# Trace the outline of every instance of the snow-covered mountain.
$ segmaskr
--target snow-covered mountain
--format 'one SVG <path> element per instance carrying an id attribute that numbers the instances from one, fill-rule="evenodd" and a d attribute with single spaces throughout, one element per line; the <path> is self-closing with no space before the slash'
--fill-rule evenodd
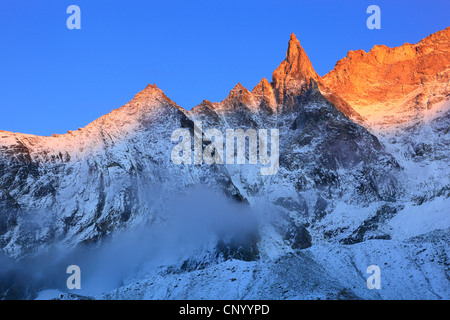
<path id="1" fill-rule="evenodd" d="M 128 103 L 79 130 L 47 137 L 0 131 L 0 248 L 5 257 L 0 259 L 5 271 L 0 276 L 0 298 L 35 298 L 39 291 L 53 289 L 65 290 L 65 266 L 79 264 L 86 275 L 84 289 L 79 292 L 42 291 L 39 298 L 82 298 L 217 299 L 356 299 L 449 298 L 448 249 L 450 177 L 449 166 L 449 32 L 448 28 L 415 44 L 394 48 L 378 46 L 367 53 L 352 52 L 323 78 L 317 74 L 295 35 L 290 36 L 286 58 L 274 72 L 271 84 L 264 78 L 251 92 L 238 83 L 223 102 L 205 101 L 188 112 L 172 101 L 155 85 L 149 85 Z M 224 133 L 229 129 L 279 129 L 279 171 L 273 175 L 260 175 L 261 164 L 174 164 L 171 159 L 173 130 L 185 128 L 195 135 L 201 120 L 203 134 L 212 127 Z M 378 265 L 382 273 L 382 290 L 369 290 L 366 285 L 368 265 Z M 18 283 L 24 272 L 33 275 L 28 282 Z M 35 265 L 37 270 L 23 266 Z"/>

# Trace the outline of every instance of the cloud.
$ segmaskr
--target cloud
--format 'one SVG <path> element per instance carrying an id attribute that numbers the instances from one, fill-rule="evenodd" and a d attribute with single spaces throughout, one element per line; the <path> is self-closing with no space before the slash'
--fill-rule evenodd
<path id="1" fill-rule="evenodd" d="M 86 245 L 70 249 L 58 243 L 45 252 L 19 261 L 15 261 L 5 256 L 0 256 L 0 298 L 25 299 L 34 298 L 38 292 L 47 289 L 57 289 L 67 292 L 66 283 L 67 277 L 66 270 L 68 265 L 78 265 L 81 270 L 81 290 L 72 290 L 75 294 L 94 295 L 113 290 L 139 274 L 163 265 L 180 267 L 187 258 L 217 257 L 218 242 L 223 243 L 244 241 L 255 231 L 257 224 L 256 216 L 250 207 L 205 188 L 195 188 L 171 195 L 163 200 L 161 219 L 149 225 L 135 225 L 124 231 L 113 233 L 112 236 L 96 244 Z"/>

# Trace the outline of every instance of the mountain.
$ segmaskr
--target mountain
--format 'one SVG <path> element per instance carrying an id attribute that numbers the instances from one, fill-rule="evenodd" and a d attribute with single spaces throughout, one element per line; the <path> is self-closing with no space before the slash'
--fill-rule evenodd
<path id="1" fill-rule="evenodd" d="M 0 131 L 0 248 L 4 256 L 4 272 L 0 274 L 0 298 L 56 297 L 66 299 L 90 296 L 101 299 L 169 298 L 292 299 L 394 299 L 411 298 L 448 299 L 448 230 L 450 223 L 447 212 L 450 192 L 448 165 L 448 80 L 447 29 L 409 46 L 415 55 L 406 49 L 377 48 L 357 59 L 352 52 L 323 78 L 318 75 L 295 35 L 291 34 L 285 59 L 274 72 L 271 83 L 265 78 L 250 91 L 238 83 L 222 102 L 204 101 L 190 111 L 181 108 L 154 85 L 149 85 L 128 103 L 79 130 L 47 137 Z M 171 160 L 173 147 L 181 141 L 172 138 L 176 129 L 186 129 L 191 160 L 198 154 L 196 140 L 207 151 L 214 145 L 205 134 L 215 128 L 224 135 L 230 129 L 279 131 L 279 167 L 273 175 L 261 175 L 262 164 L 249 164 L 248 151 L 245 164 L 176 164 Z M 396 127 L 397 122 L 380 122 L 385 130 L 391 124 L 397 131 L 388 133 L 376 131 L 369 111 L 373 104 L 393 110 L 417 110 L 417 100 L 410 97 L 420 91 L 430 110 L 441 110 L 421 118 L 420 122 L 405 120 L 409 127 Z M 87 278 L 81 295 L 42 290 L 55 288 L 66 292 L 64 275 L 55 277 L 55 270 L 63 270 L 69 264 L 79 264 Z M 383 271 L 383 290 L 368 290 L 365 282 L 366 267 L 378 264 Z M 23 284 L 11 284 L 11 279 L 25 279 L 21 272 L 30 265 L 37 266 L 40 275 Z M 371 95 L 376 91 L 381 98 Z"/>
<path id="2" fill-rule="evenodd" d="M 425 38 L 416 44 L 406 43 L 399 47 L 391 48 L 381 45 L 376 46 L 367 53 L 362 50 L 350 51 L 345 58 L 341 59 L 331 71 L 322 78 L 324 84 L 337 95 L 349 104 L 364 119 L 357 121 L 375 134 L 391 153 L 395 155 L 404 172 L 402 180 L 408 181 L 410 197 L 414 199 L 432 199 L 438 194 L 447 192 L 450 181 L 448 174 L 448 148 L 450 137 L 448 130 L 450 115 L 450 26 Z"/>
<path id="3" fill-rule="evenodd" d="M 427 37 L 416 44 L 406 43 L 399 47 L 392 48 L 382 45 L 378 45 L 368 52 L 362 50 L 350 51 L 345 58 L 339 60 L 333 70 L 322 78 L 325 85 L 347 102 L 362 116 L 366 119 L 366 123 L 370 128 L 381 127 L 393 127 L 413 121 L 439 103 L 449 99 L 450 59 L 450 27 Z"/>

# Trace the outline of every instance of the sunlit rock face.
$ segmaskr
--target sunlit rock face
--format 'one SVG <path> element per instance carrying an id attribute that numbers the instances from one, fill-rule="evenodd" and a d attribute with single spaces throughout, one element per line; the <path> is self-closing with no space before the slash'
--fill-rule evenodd
<path id="1" fill-rule="evenodd" d="M 189 112 L 179 106 L 154 85 L 149 85 L 126 104 L 79 130 L 47 137 L 0 131 L 0 251 L 14 260 L 32 259 L 61 247 L 70 252 L 89 247 L 104 253 L 104 243 L 112 239 L 120 243 L 121 253 L 130 261 L 151 262 L 152 269 L 137 272 L 135 265 L 126 265 L 132 272 L 117 285 L 100 293 L 85 293 L 102 299 L 121 298 L 332 298 L 449 298 L 445 286 L 445 258 L 440 254 L 448 241 L 442 234 L 450 227 L 448 215 L 443 214 L 449 204 L 450 185 L 448 167 L 449 146 L 448 27 L 414 45 L 407 44 L 398 48 L 376 47 L 368 53 L 361 51 L 351 52 L 323 79 L 316 72 L 296 36 L 290 36 L 286 57 L 274 72 L 271 82 L 264 78 L 251 91 L 238 83 L 222 102 L 204 101 Z M 174 164 L 171 159 L 174 131 L 182 127 L 190 132 L 194 141 L 196 123 L 201 123 L 200 146 L 205 147 L 211 142 L 203 140 L 206 129 L 217 129 L 225 135 L 227 129 L 279 130 L 279 170 L 273 175 L 260 175 L 261 165 L 238 164 Z M 382 294 L 359 289 L 359 277 L 350 277 L 343 269 L 360 276 L 373 261 L 369 253 L 381 264 L 392 263 L 392 282 Z M 397 277 L 405 263 L 420 263 L 421 268 Z M 427 247 L 431 255 L 427 258 L 409 254 Z M 300 279 L 305 282 L 305 289 L 293 288 L 291 283 Z M 224 282 L 229 270 L 236 270 L 232 283 Z M 234 288 L 236 284 L 248 287 L 246 295 Z M 411 277 L 410 290 L 399 290 Z M 173 277 L 183 280 L 184 285 L 174 286 Z M 293 269 L 292 273 L 281 271 L 278 266 Z M 332 272 L 326 276 L 322 273 L 332 265 Z M 0 273 L 0 299 L 4 285 Z M 144 241 L 159 244 L 147 247 Z M 246 274 L 255 274 L 251 282 Z M 130 294 L 142 290 L 142 296 Z M 194 278 L 198 289 L 192 290 Z"/>
<path id="2" fill-rule="evenodd" d="M 362 50 L 350 51 L 346 57 L 337 62 L 335 68 L 323 77 L 324 84 L 348 103 L 365 119 L 368 126 L 375 128 L 389 128 L 389 126 L 403 125 L 412 122 L 423 113 L 431 109 L 438 103 L 449 99 L 450 85 L 450 27 L 427 37 L 416 44 L 406 43 L 399 47 L 391 48 L 382 45 L 378 45 L 368 52 Z"/>
<path id="3" fill-rule="evenodd" d="M 295 106 L 295 102 L 291 101 L 290 99 L 303 93 L 311 87 L 311 80 L 317 81 L 320 78 L 314 69 L 308 57 L 294 34 L 292 34 L 288 45 L 288 48 L 286 58 L 273 73 L 272 79 L 278 103 L 282 106 L 282 111 L 286 111 Z"/>

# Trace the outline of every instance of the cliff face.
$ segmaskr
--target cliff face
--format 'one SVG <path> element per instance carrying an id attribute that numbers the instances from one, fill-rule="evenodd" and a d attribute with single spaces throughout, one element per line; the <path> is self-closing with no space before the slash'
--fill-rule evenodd
<path id="1" fill-rule="evenodd" d="M 311 82 L 313 81 L 317 82 L 320 77 L 318 75 L 315 71 L 307 55 L 294 34 L 291 34 L 287 51 L 286 58 L 273 73 L 272 79 L 274 88 L 278 103 L 283 107 L 280 108 L 284 111 L 290 110 L 294 104 L 288 99 L 291 97 L 299 96 L 311 87 Z"/>
<path id="2" fill-rule="evenodd" d="M 361 115 L 365 118 L 368 126 L 381 126 L 385 128 L 390 125 L 394 126 L 410 122 L 419 116 L 422 111 L 430 109 L 434 105 L 449 98 L 450 88 L 450 27 L 429 36 L 416 44 L 406 43 L 400 47 L 392 48 L 381 45 L 376 46 L 367 53 L 362 50 L 350 51 L 346 57 L 337 62 L 335 68 L 323 77 L 324 84 L 348 103 Z"/>

